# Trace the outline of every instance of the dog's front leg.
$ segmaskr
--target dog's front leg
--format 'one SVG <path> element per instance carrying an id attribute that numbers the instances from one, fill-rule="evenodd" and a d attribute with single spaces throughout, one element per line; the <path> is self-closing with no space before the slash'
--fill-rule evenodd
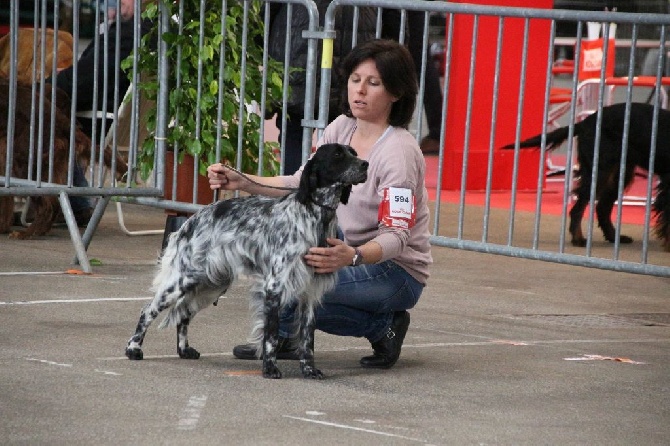
<path id="1" fill-rule="evenodd" d="M 300 367 L 304 378 L 319 379 L 325 378 L 320 370 L 315 367 L 314 356 L 314 342 L 315 322 L 313 310 L 307 303 L 300 312 L 300 333 L 299 347 Z"/>
<path id="2" fill-rule="evenodd" d="M 263 366 L 262 370 L 264 378 L 280 379 L 282 376 L 277 364 L 277 353 L 279 333 L 279 316 L 280 296 L 272 292 L 268 292 L 265 297 L 264 302 L 264 312 L 265 320 L 263 344 Z"/>

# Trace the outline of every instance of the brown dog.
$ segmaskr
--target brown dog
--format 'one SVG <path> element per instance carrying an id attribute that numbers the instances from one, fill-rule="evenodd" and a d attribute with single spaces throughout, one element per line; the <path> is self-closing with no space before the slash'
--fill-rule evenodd
<path id="1" fill-rule="evenodd" d="M 596 216 L 605 238 L 609 242 L 615 242 L 615 230 L 611 218 L 611 213 L 618 194 L 618 183 L 622 153 L 622 142 L 626 104 L 622 103 L 603 108 L 596 188 Z M 573 246 L 586 246 L 586 241 L 581 228 L 582 217 L 589 202 L 595 151 L 595 139 L 597 119 L 596 112 L 574 126 L 574 136 L 578 138 L 577 152 L 579 168 L 577 184 L 573 191 L 578 199 L 570 211 L 571 220 L 569 227 Z M 658 175 L 659 181 L 653 207 L 656 218 L 655 232 L 661 240 L 665 250 L 670 252 L 670 110 L 659 109 L 658 130 L 653 172 Z M 650 104 L 631 103 L 630 122 L 627 153 L 624 176 L 624 187 L 628 187 L 633 179 L 636 166 L 649 171 L 652 126 L 654 109 Z M 552 150 L 560 146 L 569 136 L 569 126 L 551 132 L 546 135 L 547 150 Z M 542 134 L 520 142 L 520 148 L 540 147 Z M 622 234 L 619 239 L 620 243 L 630 243 L 634 239 Z M 509 144 L 503 149 L 513 149 L 515 144 Z"/>
<path id="2" fill-rule="evenodd" d="M 8 146 L 13 148 L 11 176 L 16 178 L 27 179 L 29 171 L 29 149 L 31 134 L 31 103 L 35 103 L 33 136 L 34 144 L 37 145 L 39 129 L 39 99 L 33 97 L 32 86 L 23 84 L 17 85 L 13 142 L 8 140 L 8 127 L 9 81 L 0 77 L 0 172 L 4 175 L 6 170 L 7 152 Z M 53 158 L 50 166 L 50 137 L 52 116 L 51 87 L 45 83 L 44 114 L 42 120 L 42 136 L 43 140 L 41 162 L 42 167 L 41 180 L 48 181 L 48 173 L 51 167 L 52 174 L 51 183 L 67 184 L 69 159 L 70 134 L 71 122 L 69 116 L 70 100 L 64 92 L 57 90 L 57 107 L 53 107 L 54 129 Z M 35 211 L 33 223 L 24 231 L 11 232 L 10 237 L 24 239 L 46 234 L 51 229 L 59 209 L 58 197 L 54 195 L 38 195 L 31 197 L 31 205 Z M 14 196 L 0 195 L 0 233 L 9 233 L 14 220 Z M 91 150 L 91 139 L 76 126 L 74 136 L 75 158 L 81 163 L 90 162 Z M 117 178 L 127 172 L 127 164 L 117 156 L 116 164 Z M 107 167 L 111 167 L 112 151 L 106 147 L 104 154 L 104 162 Z M 31 179 L 37 178 L 37 166 L 39 160 L 33 158 Z M 38 150 L 35 146 L 34 157 L 36 158 Z"/>

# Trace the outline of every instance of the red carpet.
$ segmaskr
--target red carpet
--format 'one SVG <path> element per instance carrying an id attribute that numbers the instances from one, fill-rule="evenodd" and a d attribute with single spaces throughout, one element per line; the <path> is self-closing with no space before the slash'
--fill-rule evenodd
<path id="1" fill-rule="evenodd" d="M 564 175 L 552 177 L 552 181 L 547 181 L 542 196 L 541 210 L 542 214 L 561 216 L 563 204 Z M 643 225 L 644 221 L 645 207 L 643 200 L 632 204 L 625 204 L 623 209 L 622 216 L 623 223 Z M 431 201 L 435 199 L 436 195 L 438 168 L 438 156 L 426 156 L 426 183 Z M 536 192 L 524 191 L 518 191 L 516 197 L 516 211 L 535 212 L 537 196 Z M 492 209 L 509 209 L 511 204 L 511 191 L 492 191 L 490 203 Z M 646 197 L 647 179 L 638 176 L 631 186 L 625 193 L 625 197 Z M 467 191 L 465 195 L 466 205 L 485 206 L 485 191 Z M 460 203 L 460 190 L 441 190 L 441 198 L 443 202 L 456 204 Z M 555 163 L 562 163 L 561 159 L 551 156 Z M 615 205 L 612 218 L 616 219 L 617 208 Z"/>

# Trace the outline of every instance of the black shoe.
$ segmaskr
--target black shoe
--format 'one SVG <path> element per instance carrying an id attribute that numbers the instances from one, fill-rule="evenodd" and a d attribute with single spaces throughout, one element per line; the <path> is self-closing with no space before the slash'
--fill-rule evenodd
<path id="1" fill-rule="evenodd" d="M 92 216 L 93 212 L 93 208 L 86 208 L 78 211 L 73 211 L 73 214 L 78 227 L 85 228 L 88 224 Z M 65 219 L 63 214 L 61 210 L 58 210 L 58 213 L 54 221 L 55 224 L 60 225 L 65 224 Z"/>
<path id="2" fill-rule="evenodd" d="M 439 150 L 440 148 L 439 143 L 439 139 L 433 138 L 429 136 L 423 138 L 420 144 L 420 149 L 424 155 L 435 155 L 439 154 Z"/>
<path id="3" fill-rule="evenodd" d="M 290 340 L 283 338 L 279 338 L 277 354 L 277 359 L 286 360 L 296 360 L 300 359 L 297 349 L 292 346 Z M 249 360 L 260 359 L 257 355 L 257 350 L 255 344 L 242 344 L 234 347 L 233 350 L 233 355 L 239 359 Z"/>
<path id="4" fill-rule="evenodd" d="M 86 208 L 75 212 L 74 213 L 75 220 L 78 226 L 83 228 L 87 226 L 92 216 L 93 212 L 93 208 Z"/>
<path id="5" fill-rule="evenodd" d="M 360 363 L 362 367 L 369 368 L 382 368 L 387 369 L 392 367 L 397 361 L 400 355 L 402 345 L 410 323 L 410 314 L 406 311 L 395 312 L 390 328 L 383 339 L 372 344 L 374 355 L 361 358 Z"/>

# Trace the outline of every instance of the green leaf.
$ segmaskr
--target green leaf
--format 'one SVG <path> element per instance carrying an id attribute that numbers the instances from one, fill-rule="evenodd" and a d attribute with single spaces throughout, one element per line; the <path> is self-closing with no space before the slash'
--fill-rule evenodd
<path id="1" fill-rule="evenodd" d="M 210 94 L 215 95 L 219 94 L 218 93 L 218 81 L 214 80 L 212 80 L 209 85 L 209 90 Z"/>
<path id="2" fill-rule="evenodd" d="M 239 89 L 241 78 L 241 40 L 244 3 L 250 5 L 248 45 L 245 102 L 260 101 L 262 71 L 263 47 L 252 43 L 263 37 L 262 1 L 227 2 L 228 10 L 225 19 L 225 30 L 221 29 L 221 2 L 207 2 L 207 9 L 204 14 L 202 47 L 200 47 L 200 0 L 182 0 L 184 33 L 179 36 L 176 25 L 160 37 L 167 43 L 166 53 L 160 56 L 167 58 L 170 69 L 167 114 L 168 127 L 166 136 L 169 147 L 175 146 L 181 152 L 188 152 L 199 156 L 201 169 L 216 159 L 216 121 L 219 91 L 223 92 L 221 157 L 235 164 L 237 140 L 238 100 L 234 95 Z M 156 28 L 142 38 L 144 43 L 137 51 L 138 70 L 142 72 L 142 81 L 138 88 L 148 98 L 157 98 L 159 90 L 157 80 L 158 54 L 147 44 L 161 32 Z M 263 122 L 258 116 L 246 114 L 242 133 L 245 155 L 243 166 L 246 171 L 255 173 L 258 168 L 259 129 Z M 146 179 L 153 168 L 155 144 L 153 139 L 156 126 L 156 109 L 147 113 L 148 139 L 142 142 L 138 155 L 140 174 Z M 283 61 L 270 60 L 263 70 L 268 74 L 267 97 L 268 104 L 280 103 L 283 91 Z M 273 145 L 268 143 L 261 145 L 263 152 L 262 172 L 276 172 L 278 164 Z M 148 2 L 143 17 L 153 18 L 156 25 L 159 13 L 158 2 Z M 222 41 L 225 49 L 224 83 L 219 85 L 219 52 Z M 160 0 L 170 16 L 179 13 L 179 3 L 170 0 Z M 197 97 L 198 58 L 203 62 L 201 98 Z M 200 140 L 196 141 L 196 106 L 201 116 Z M 124 66 L 132 70 L 132 62 L 124 61 Z M 177 73 L 181 78 L 181 84 L 177 87 L 176 80 Z"/>
<path id="3" fill-rule="evenodd" d="M 193 139 L 188 144 L 188 151 L 191 155 L 195 156 L 199 156 L 202 152 L 202 148 L 201 144 L 199 140 Z"/>

